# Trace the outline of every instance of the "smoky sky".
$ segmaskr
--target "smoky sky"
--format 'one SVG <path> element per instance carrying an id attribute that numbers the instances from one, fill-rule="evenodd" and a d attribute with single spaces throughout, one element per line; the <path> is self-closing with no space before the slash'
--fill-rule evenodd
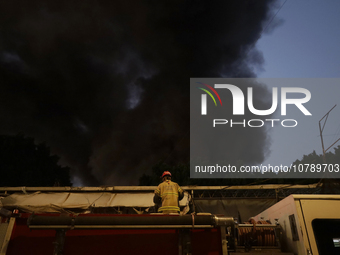
<path id="1" fill-rule="evenodd" d="M 189 162 L 189 105 L 190 77 L 254 77 L 256 68 L 260 68 L 264 61 L 261 53 L 254 46 L 277 7 L 275 0 L 213 1 L 119 1 L 54 1 L 48 0 L 14 1 L 0 2 L 0 133 L 5 134 L 22 134 L 35 138 L 37 142 L 46 142 L 53 152 L 61 157 L 61 163 L 72 167 L 72 174 L 80 178 L 85 185 L 127 185 L 136 184 L 143 173 L 149 173 L 151 167 L 159 162 L 174 164 Z M 254 140 L 245 137 L 241 153 L 256 151 L 257 162 L 261 162 L 268 151 L 268 136 L 264 130 L 257 129 Z"/>

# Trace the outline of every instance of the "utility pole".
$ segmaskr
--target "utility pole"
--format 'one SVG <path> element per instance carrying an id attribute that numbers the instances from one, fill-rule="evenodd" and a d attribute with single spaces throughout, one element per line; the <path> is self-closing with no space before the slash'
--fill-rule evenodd
<path id="1" fill-rule="evenodd" d="M 322 133 L 328 118 L 329 114 L 336 106 L 336 105 L 328 111 L 319 122 L 319 126 L 321 141 L 323 153 L 323 161 L 326 165 L 326 152 L 335 144 L 340 140 L 340 138 L 333 143 L 333 144 L 326 149 L 325 150 Z M 325 179 L 323 178 L 319 180 L 318 186 L 322 183 L 323 183 L 322 188 L 322 193 L 325 193 L 329 190 L 333 191 L 332 185 L 331 181 L 327 179 L 327 175 L 328 175 L 326 172 L 325 177 L 326 177 Z M 326 118 L 323 124 L 322 129 L 321 126 L 321 121 L 325 118 Z"/>
<path id="2" fill-rule="evenodd" d="M 329 114 L 336 106 L 336 104 L 334 107 L 327 112 L 319 122 L 319 126 L 321 141 L 323 153 L 323 160 L 325 164 L 326 162 L 326 152 L 335 144 L 340 140 L 340 138 L 336 141 L 330 146 L 325 150 L 324 147 L 324 145 L 322 133 L 328 118 Z M 324 122 L 322 129 L 321 126 L 321 122 L 326 116 L 326 118 Z"/>

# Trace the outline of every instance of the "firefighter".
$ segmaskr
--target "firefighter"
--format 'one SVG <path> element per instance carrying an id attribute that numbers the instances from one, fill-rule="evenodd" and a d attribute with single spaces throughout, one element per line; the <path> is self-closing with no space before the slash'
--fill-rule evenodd
<path id="1" fill-rule="evenodd" d="M 158 212 L 165 213 L 163 214 L 176 213 L 180 213 L 179 202 L 184 196 L 184 192 L 183 191 L 177 183 L 171 181 L 171 173 L 168 171 L 164 171 L 161 177 L 162 178 L 162 182 L 157 188 L 154 193 L 155 193 L 154 198 L 154 202 L 155 204 L 161 206 L 159 207 L 158 208 Z"/>

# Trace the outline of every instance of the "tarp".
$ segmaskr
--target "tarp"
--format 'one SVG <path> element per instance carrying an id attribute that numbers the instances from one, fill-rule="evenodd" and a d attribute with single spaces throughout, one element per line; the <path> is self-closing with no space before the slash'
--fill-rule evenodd
<path id="1" fill-rule="evenodd" d="M 31 194 L 15 193 L 2 199 L 1 201 L 4 208 L 13 209 L 17 208 L 24 212 L 46 213 L 55 212 L 59 212 L 71 210 L 89 210 L 92 208 L 127 207 L 140 208 L 147 208 L 154 206 L 153 199 L 154 194 L 150 192 L 148 193 L 111 193 L 107 192 L 93 193 L 78 193 L 60 192 L 56 193 L 48 192 L 46 193 L 36 192 Z M 180 206 L 186 206 L 188 203 L 188 192 L 180 202 Z"/>
<path id="2" fill-rule="evenodd" d="M 142 213 L 142 211 L 154 206 L 153 199 L 154 194 L 151 192 L 113 193 L 111 192 L 36 192 L 28 194 L 20 193 L 15 193 L 6 197 L 1 200 L 3 207 L 10 210 L 18 209 L 24 212 L 35 213 L 73 212 L 90 213 L 92 209 L 125 207 L 130 208 L 134 208 L 133 212 Z M 276 203 L 276 199 L 264 198 L 260 198 L 256 199 L 252 198 L 198 198 L 194 199 L 196 212 L 206 212 L 214 214 L 219 214 L 237 218 L 243 222 L 263 211 Z M 181 207 L 188 205 L 188 192 L 180 202 Z"/>

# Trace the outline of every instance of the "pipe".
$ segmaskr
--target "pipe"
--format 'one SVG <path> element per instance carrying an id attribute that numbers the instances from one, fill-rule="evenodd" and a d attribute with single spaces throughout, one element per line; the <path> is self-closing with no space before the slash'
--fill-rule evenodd
<path id="1" fill-rule="evenodd" d="M 233 219 L 226 217 L 219 217 L 211 215 L 195 215 L 193 218 L 192 215 L 176 216 L 98 216 L 83 216 L 79 217 L 61 216 L 47 216 L 31 215 L 27 222 L 29 228 L 41 229 L 51 228 L 49 229 L 64 228 L 69 229 L 80 228 L 84 229 L 85 228 L 104 228 L 108 229 L 123 228 L 212 228 L 215 226 L 224 226 L 233 224 Z"/>
<path id="2" fill-rule="evenodd" d="M 110 225 L 77 225 L 73 227 L 68 225 L 38 225 L 40 226 L 34 225 L 30 225 L 29 228 L 32 229 L 193 229 L 192 225 L 122 225 L 118 226 Z M 193 228 L 200 229 L 205 229 L 212 228 L 215 226 L 207 225 L 198 225 L 200 226 L 196 226 Z"/>
<path id="3" fill-rule="evenodd" d="M 218 226 L 230 226 L 234 225 L 234 218 L 232 217 L 216 216 L 217 215 L 213 216 L 214 218 L 214 222 L 215 224 L 213 225 Z"/>

